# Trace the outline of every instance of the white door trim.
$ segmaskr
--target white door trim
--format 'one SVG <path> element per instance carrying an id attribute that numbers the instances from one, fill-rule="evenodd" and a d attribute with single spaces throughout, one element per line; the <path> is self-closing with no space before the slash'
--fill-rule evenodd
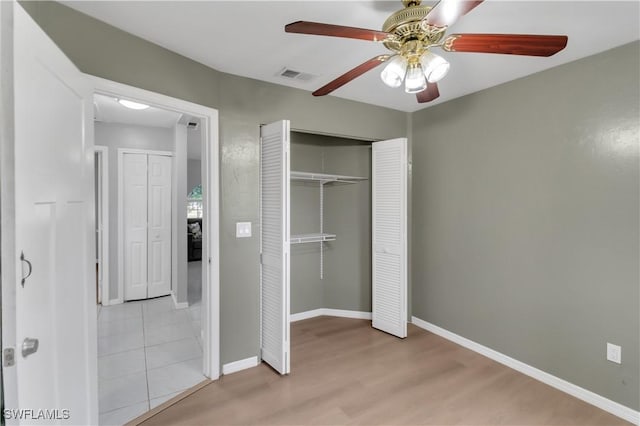
<path id="1" fill-rule="evenodd" d="M 117 259 L 118 281 L 118 297 L 109 304 L 117 304 L 124 303 L 124 217 L 123 213 L 124 199 L 124 154 L 140 154 L 173 157 L 173 153 L 169 151 L 150 150 L 126 148 L 117 148 L 117 226 Z M 175 199 L 172 196 L 172 205 Z"/>
<path id="2" fill-rule="evenodd" d="M 203 227 L 206 231 L 203 237 L 203 290 L 202 306 L 203 350 L 203 374 L 216 381 L 220 374 L 220 308 L 219 297 L 220 293 L 219 242 L 219 162 L 218 110 L 157 93 L 86 74 L 93 84 L 95 93 L 117 97 L 123 97 L 157 107 L 188 114 L 201 120 L 203 139 L 202 143 L 203 197 L 204 219 Z"/>
<path id="3" fill-rule="evenodd" d="M 101 195 L 100 203 L 102 220 L 101 238 L 102 238 L 100 263 L 102 278 L 100 286 L 101 304 L 105 306 L 109 305 L 111 300 L 109 289 L 110 289 L 109 276 L 109 205 L 109 173 L 108 146 L 94 146 L 96 152 L 100 158 L 101 169 L 98 178 L 100 179 Z"/>

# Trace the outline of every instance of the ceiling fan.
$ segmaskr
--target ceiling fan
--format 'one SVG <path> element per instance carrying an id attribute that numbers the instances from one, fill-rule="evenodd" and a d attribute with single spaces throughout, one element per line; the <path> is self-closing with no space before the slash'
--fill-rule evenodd
<path id="1" fill-rule="evenodd" d="M 393 88 L 400 87 L 404 81 L 405 92 L 416 94 L 419 103 L 429 102 L 439 97 L 438 83 L 448 72 L 449 64 L 444 58 L 432 52 L 432 48 L 438 47 L 448 52 L 469 52 L 506 54 L 548 57 L 564 49 L 568 39 L 565 35 L 482 34 L 452 34 L 445 37 L 446 30 L 459 18 L 481 4 L 484 0 L 441 0 L 434 7 L 421 5 L 421 0 L 401 0 L 405 8 L 392 14 L 384 23 L 381 31 L 336 25 L 304 21 L 293 22 L 285 26 L 285 31 L 289 33 L 320 35 L 380 42 L 393 53 L 377 56 L 361 64 L 313 92 L 313 96 L 323 96 L 328 94 L 379 65 L 388 62 L 381 74 L 382 82 Z"/>

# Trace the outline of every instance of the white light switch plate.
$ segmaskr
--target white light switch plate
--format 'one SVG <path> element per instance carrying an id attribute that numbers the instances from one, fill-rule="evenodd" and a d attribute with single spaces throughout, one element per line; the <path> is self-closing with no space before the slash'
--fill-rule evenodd
<path id="1" fill-rule="evenodd" d="M 607 360 L 620 364 L 621 364 L 621 346 L 616 345 L 609 343 L 607 343 Z"/>
<path id="2" fill-rule="evenodd" d="M 247 238 L 252 236 L 251 222 L 237 222 L 236 225 L 236 238 Z"/>

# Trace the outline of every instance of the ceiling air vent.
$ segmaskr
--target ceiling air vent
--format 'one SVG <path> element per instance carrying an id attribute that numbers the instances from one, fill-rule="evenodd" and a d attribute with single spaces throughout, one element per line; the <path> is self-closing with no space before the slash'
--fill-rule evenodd
<path id="1" fill-rule="evenodd" d="M 294 70 L 285 67 L 279 71 L 276 75 L 284 78 L 294 80 L 298 80 L 304 82 L 308 82 L 312 80 L 316 77 L 315 75 Z"/>

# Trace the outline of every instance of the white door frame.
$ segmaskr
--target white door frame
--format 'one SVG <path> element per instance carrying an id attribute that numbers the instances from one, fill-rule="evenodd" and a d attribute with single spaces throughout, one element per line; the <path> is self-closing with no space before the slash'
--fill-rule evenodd
<path id="1" fill-rule="evenodd" d="M 174 156 L 173 152 L 168 151 L 150 150 L 126 148 L 117 148 L 117 210 L 118 230 L 117 255 L 118 261 L 117 265 L 118 273 L 118 297 L 110 303 L 117 304 L 124 303 L 124 210 L 124 154 L 140 154 L 165 156 L 173 158 Z M 172 213 L 174 210 L 174 203 L 175 199 L 172 195 Z M 172 283 L 171 289 L 174 293 L 174 285 L 177 283 Z M 175 219 L 172 218 L 172 226 Z M 172 186 L 172 191 L 176 190 Z M 175 173 L 174 169 L 171 173 Z M 172 245 L 176 243 L 172 241 Z"/>
<path id="2" fill-rule="evenodd" d="M 218 110 L 179 99 L 116 82 L 86 74 L 94 88 L 94 93 L 115 97 L 123 97 L 156 107 L 190 115 L 200 119 L 202 128 L 203 200 L 204 219 L 203 228 L 207 231 L 203 234 L 202 301 L 203 360 L 203 374 L 216 381 L 220 375 L 220 308 L 219 299 L 220 291 L 219 274 L 219 165 Z M 123 297 L 121 292 L 117 298 Z"/>
<path id="3" fill-rule="evenodd" d="M 97 195 L 100 197 L 99 202 L 100 213 L 102 221 L 100 230 L 102 243 L 99 248 L 101 252 L 98 254 L 99 266 L 99 272 L 103 278 L 99 282 L 99 300 L 102 305 L 107 306 L 111 300 L 109 292 L 109 233 L 109 175 L 108 147 L 94 145 L 95 152 L 98 156 L 100 160 L 100 168 L 98 171 L 98 180 L 97 184 L 101 192 Z"/>

